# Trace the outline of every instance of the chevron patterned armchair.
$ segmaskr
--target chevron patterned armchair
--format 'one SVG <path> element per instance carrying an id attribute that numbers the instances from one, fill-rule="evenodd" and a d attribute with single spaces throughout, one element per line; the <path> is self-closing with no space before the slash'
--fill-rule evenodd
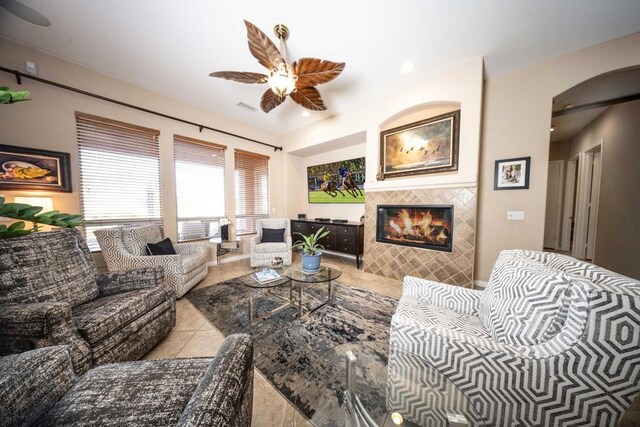
<path id="1" fill-rule="evenodd" d="M 163 255 L 151 256 L 147 254 L 146 243 L 156 243 L 163 240 L 162 226 L 153 224 L 116 227 L 95 230 L 94 233 L 99 244 L 109 271 L 120 271 L 146 267 L 162 267 L 166 284 L 173 290 L 176 298 L 180 298 L 203 279 L 208 274 L 207 263 L 207 248 L 205 243 L 179 243 L 173 245 L 177 255 Z"/>
<path id="2" fill-rule="evenodd" d="M 390 343 L 392 347 L 417 354 L 442 373 L 462 391 L 489 425 L 566 426 L 615 426 L 640 391 L 640 282 L 591 264 L 558 254 L 519 250 L 501 252 L 485 291 L 477 291 L 405 276 L 402 297 L 392 321 Z M 418 419 L 425 415 L 416 413 L 416 389 L 405 385 L 388 382 L 388 399 L 395 399 L 393 407 L 403 407 L 405 419 Z M 414 366 L 403 366 L 403 361 L 390 351 L 389 368 L 411 370 L 415 381 L 420 381 L 421 371 Z"/>

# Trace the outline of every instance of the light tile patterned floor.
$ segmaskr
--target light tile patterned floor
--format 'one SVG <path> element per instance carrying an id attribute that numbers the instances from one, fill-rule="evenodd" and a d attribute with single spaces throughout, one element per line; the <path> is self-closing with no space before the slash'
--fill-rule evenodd
<path id="1" fill-rule="evenodd" d="M 219 348 L 224 338 L 188 300 L 184 298 L 177 301 L 177 316 L 176 325 L 170 334 L 144 357 L 149 359 L 214 356 Z M 254 379 L 253 427 L 275 427 L 306 426 L 310 425 L 305 419 L 257 370 Z M 401 281 L 385 278 L 355 269 L 355 260 L 324 254 L 322 263 L 339 268 L 343 273 L 339 281 L 344 284 L 358 287 L 399 299 L 402 291 Z M 196 288 L 206 287 L 253 271 L 247 259 L 209 268 L 209 274 Z M 640 426 L 640 399 L 639 397 L 618 427 Z M 298 262 L 298 255 L 294 253 L 294 263 Z"/>

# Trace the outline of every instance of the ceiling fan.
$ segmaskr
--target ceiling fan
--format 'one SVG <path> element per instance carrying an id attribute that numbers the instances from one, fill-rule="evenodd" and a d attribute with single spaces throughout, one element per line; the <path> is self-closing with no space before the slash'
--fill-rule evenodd
<path id="1" fill-rule="evenodd" d="M 289 31 L 287 27 L 278 23 L 274 28 L 274 32 L 280 41 L 280 50 L 258 27 L 244 19 L 247 30 L 249 50 L 259 63 L 267 69 L 269 74 L 263 74 L 251 72 L 220 71 L 211 73 L 210 76 L 250 84 L 268 84 L 270 88 L 263 94 L 260 105 L 262 110 L 267 113 L 282 103 L 289 96 L 295 102 L 305 108 L 316 111 L 327 110 L 318 91 L 315 86 L 326 83 L 336 78 L 344 69 L 346 63 L 339 63 L 313 58 L 302 58 L 292 64 L 287 62 L 284 56 L 284 42 L 288 39 Z"/>
<path id="2" fill-rule="evenodd" d="M 15 0 L 0 0 L 0 7 L 2 7 L 14 15 L 20 18 L 36 25 L 45 26 L 50 26 L 51 24 L 49 20 L 44 16 L 35 10 L 28 6 L 22 3 Z"/>

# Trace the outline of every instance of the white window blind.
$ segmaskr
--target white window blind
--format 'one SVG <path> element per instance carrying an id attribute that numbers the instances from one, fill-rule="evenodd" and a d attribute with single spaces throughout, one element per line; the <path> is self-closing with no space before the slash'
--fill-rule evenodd
<path id="1" fill-rule="evenodd" d="M 256 233 L 256 228 L 255 223 L 258 218 L 269 218 L 269 198 L 268 165 L 269 157 L 237 149 L 235 151 L 235 180 L 236 202 L 236 232 L 239 234 Z"/>
<path id="2" fill-rule="evenodd" d="M 220 231 L 218 223 L 219 219 L 226 216 L 225 205 L 225 158 L 226 146 L 181 136 L 174 134 L 174 150 L 177 208 L 178 241 L 183 241 L 201 239 L 218 236 Z"/>
<path id="3" fill-rule="evenodd" d="M 85 228 L 86 238 L 91 250 L 100 250 L 92 231 L 98 228 L 133 223 L 162 223 L 160 183 L 158 131 L 134 125 L 82 113 L 76 113 L 77 133 L 79 152 L 82 214 L 85 218 Z"/>

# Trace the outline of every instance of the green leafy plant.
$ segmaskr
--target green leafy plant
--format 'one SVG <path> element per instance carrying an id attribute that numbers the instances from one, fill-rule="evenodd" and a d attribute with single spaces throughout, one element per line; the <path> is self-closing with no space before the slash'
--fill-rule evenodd
<path id="1" fill-rule="evenodd" d="M 297 232 L 293 234 L 298 234 L 303 238 L 295 242 L 292 247 L 297 249 L 297 247 L 301 248 L 303 253 L 311 255 L 320 250 L 324 249 L 323 245 L 318 242 L 329 234 L 330 230 L 326 229 L 325 227 L 321 227 L 316 233 L 307 235 Z"/>
<path id="2" fill-rule="evenodd" d="M 7 104 L 14 103 L 22 101 L 27 101 L 30 95 L 30 91 L 13 91 L 8 87 L 4 86 L 0 88 L 0 104 Z"/>
<path id="3" fill-rule="evenodd" d="M 65 228 L 72 228 L 81 225 L 85 219 L 80 215 L 75 215 L 53 211 L 40 213 L 44 208 L 21 203 L 5 203 L 5 198 L 0 196 L 0 217 L 22 220 L 8 225 L 0 224 L 0 238 L 8 238 L 21 236 L 29 234 L 38 230 L 38 224 L 42 224 Z M 29 221 L 34 224 L 31 229 L 27 229 L 24 221 Z"/>

